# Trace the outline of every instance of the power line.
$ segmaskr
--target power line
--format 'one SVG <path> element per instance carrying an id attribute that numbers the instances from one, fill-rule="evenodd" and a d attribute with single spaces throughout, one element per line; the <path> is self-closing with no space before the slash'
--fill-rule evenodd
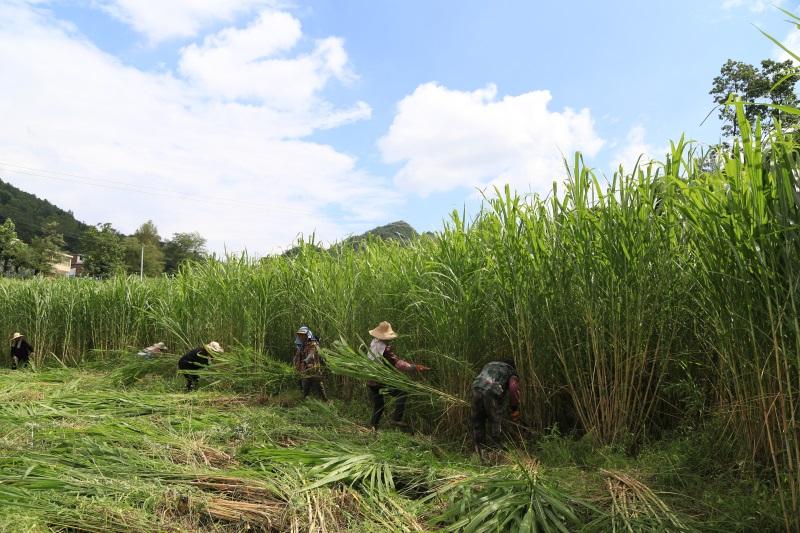
<path id="1" fill-rule="evenodd" d="M 54 180 L 101 188 L 131 192 L 153 196 L 157 196 L 173 198 L 216 206 L 221 204 L 233 207 L 245 207 L 268 210 L 281 210 L 293 213 L 303 213 L 309 215 L 316 214 L 312 211 L 301 207 L 294 208 L 272 203 L 249 202 L 231 198 L 184 193 L 168 189 L 144 185 L 131 184 L 131 183 L 103 178 L 90 177 L 77 174 L 36 168 L 0 161 L 0 169 L 4 168 L 13 173 L 46 179 Z"/>

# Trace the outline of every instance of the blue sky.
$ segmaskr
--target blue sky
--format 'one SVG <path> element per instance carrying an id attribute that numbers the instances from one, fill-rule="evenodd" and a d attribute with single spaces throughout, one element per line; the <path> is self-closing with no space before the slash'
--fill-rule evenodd
<path id="1" fill-rule="evenodd" d="M 726 58 L 754 62 L 777 55 L 775 47 L 758 32 L 754 24 L 791 43 L 797 37 L 778 10 L 761 0 L 565 2 L 499 1 L 323 1 L 287 3 L 268 0 L 100 0 L 50 1 L 10 0 L 0 6 L 0 112 L 9 126 L 0 135 L 0 177 L 69 209 L 88 223 L 109 221 L 125 232 L 152 218 L 164 233 L 199 230 L 215 250 L 275 251 L 312 232 L 328 242 L 400 218 L 423 230 L 437 229 L 451 209 L 475 209 L 477 188 L 508 183 L 523 192 L 543 192 L 562 177 L 559 154 L 581 149 L 599 173 L 607 173 L 619 162 L 631 163 L 641 153 L 658 159 L 670 140 L 683 134 L 707 144 L 719 141 L 719 124 L 714 116 L 700 125 L 713 106 L 707 90 Z M 793 10 L 798 2 L 783 2 L 783 7 Z"/>

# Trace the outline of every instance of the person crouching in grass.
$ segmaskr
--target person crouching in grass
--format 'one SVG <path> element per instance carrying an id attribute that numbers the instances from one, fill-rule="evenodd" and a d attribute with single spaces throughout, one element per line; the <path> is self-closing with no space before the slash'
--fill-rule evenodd
<path id="1" fill-rule="evenodd" d="M 139 351 L 137 355 L 146 359 L 151 359 L 156 356 L 166 351 L 167 347 L 164 342 L 158 342 Z"/>
<path id="2" fill-rule="evenodd" d="M 186 379 L 186 391 L 188 392 L 197 389 L 199 381 L 199 375 L 187 371 L 196 370 L 200 370 L 209 364 L 213 354 L 225 352 L 218 342 L 212 341 L 202 347 L 196 348 L 188 352 L 179 359 L 178 368 L 183 374 Z"/>
<path id="3" fill-rule="evenodd" d="M 505 400 L 509 402 L 511 410 L 511 418 L 514 423 L 518 422 L 520 418 L 520 407 L 519 378 L 514 361 L 509 359 L 501 361 L 493 361 L 486 364 L 472 383 L 471 421 L 475 451 L 483 460 L 486 443 L 486 426 L 488 422 L 489 433 L 492 449 L 497 450 L 501 448 L 502 421 L 505 410 Z"/>
<path id="4" fill-rule="evenodd" d="M 10 354 L 11 358 L 11 369 L 16 369 L 22 367 L 27 367 L 29 364 L 30 356 L 33 354 L 34 350 L 33 346 L 29 343 L 23 334 L 17 332 L 12 336 Z"/>

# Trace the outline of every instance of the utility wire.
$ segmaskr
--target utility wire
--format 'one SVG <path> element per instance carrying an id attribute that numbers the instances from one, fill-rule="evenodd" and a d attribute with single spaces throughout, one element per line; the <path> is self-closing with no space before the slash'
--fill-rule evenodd
<path id="1" fill-rule="evenodd" d="M 233 207 L 246 207 L 265 210 L 280 210 L 295 213 L 302 213 L 310 216 L 316 214 L 311 210 L 302 207 L 294 208 L 274 203 L 270 204 L 255 202 L 249 202 L 231 198 L 184 193 L 168 189 L 144 185 L 140 185 L 104 178 L 98 178 L 64 172 L 41 169 L 0 161 L 0 169 L 4 168 L 9 172 L 33 177 L 67 182 L 94 187 L 132 192 L 145 195 L 166 197 L 212 205 L 225 205 Z"/>

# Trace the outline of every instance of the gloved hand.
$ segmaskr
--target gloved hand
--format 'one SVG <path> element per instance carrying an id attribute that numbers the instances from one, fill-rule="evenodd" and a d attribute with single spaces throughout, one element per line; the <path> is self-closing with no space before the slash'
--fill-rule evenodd
<path id="1" fill-rule="evenodd" d="M 431 370 L 431 368 L 421 364 L 415 364 L 417 372 L 423 372 Z"/>
<path id="2" fill-rule="evenodd" d="M 513 410 L 511 413 L 511 420 L 516 423 L 520 421 L 521 417 L 521 411 L 517 409 L 518 410 Z"/>

